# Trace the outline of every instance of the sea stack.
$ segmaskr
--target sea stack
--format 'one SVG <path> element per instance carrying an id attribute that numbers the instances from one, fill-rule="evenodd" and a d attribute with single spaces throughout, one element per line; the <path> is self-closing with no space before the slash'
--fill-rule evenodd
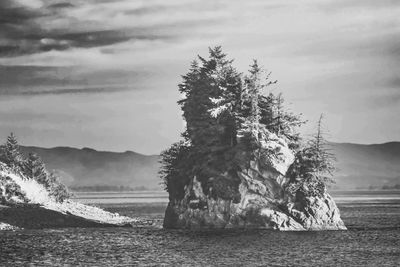
<path id="1" fill-rule="evenodd" d="M 164 228 L 183 228 L 190 229 L 213 228 L 265 228 L 285 231 L 290 230 L 347 230 L 340 217 L 340 213 L 332 197 L 324 190 L 323 194 L 318 196 L 307 196 L 299 192 L 294 195 L 287 193 L 285 189 L 291 181 L 285 176 L 294 159 L 294 155 L 287 146 L 284 140 L 274 137 L 264 142 L 265 146 L 278 148 L 283 152 L 280 158 L 272 162 L 266 162 L 260 158 L 251 160 L 248 165 L 236 173 L 236 178 L 229 177 L 230 174 L 222 173 L 213 179 L 240 179 L 237 195 L 232 199 L 213 196 L 213 187 L 208 188 L 208 192 L 204 192 L 204 187 L 196 176 L 190 177 L 190 182 L 184 189 L 184 197 L 180 199 L 170 199 L 165 215 Z"/>
<path id="2" fill-rule="evenodd" d="M 165 213 L 164 227 L 186 229 L 261 228 L 286 231 L 317 230 L 346 230 L 335 202 L 327 192 L 327 184 L 330 180 L 334 170 L 333 157 L 326 148 L 321 129 L 322 115 L 317 126 L 317 132 L 311 139 L 303 140 L 295 129 L 304 123 L 299 116 L 284 109 L 282 94 L 263 94 L 265 88 L 277 82 L 269 80 L 270 73 L 264 72 L 254 60 L 247 75 L 237 72 L 219 46 L 210 50 L 209 59 L 199 58 L 199 62 L 195 61 L 179 86 L 180 93 L 185 97 L 178 102 L 181 106 L 187 129 L 181 134 L 184 140 L 174 144 L 167 150 L 162 153 L 162 168 L 160 173 L 169 196 L 169 203 Z"/>

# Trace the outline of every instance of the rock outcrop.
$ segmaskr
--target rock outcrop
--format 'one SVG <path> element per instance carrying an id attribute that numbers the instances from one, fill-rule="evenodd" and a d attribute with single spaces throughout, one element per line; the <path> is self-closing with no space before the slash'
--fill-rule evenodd
<path id="1" fill-rule="evenodd" d="M 328 193 L 324 192 L 322 196 L 292 196 L 285 191 L 285 187 L 289 181 L 285 176 L 289 166 L 293 163 L 294 155 L 283 140 L 275 136 L 264 143 L 262 147 L 278 149 L 280 156 L 270 160 L 259 159 L 251 161 L 246 168 L 236 174 L 241 179 L 238 189 L 241 199 L 224 199 L 217 197 L 213 197 L 203 192 L 203 188 L 197 177 L 193 177 L 190 182 L 185 188 L 183 199 L 170 199 L 165 215 L 164 228 L 182 228 L 191 229 L 214 228 L 262 228 L 286 231 L 293 230 L 297 231 L 306 230 L 346 230 L 338 209 L 334 201 Z"/>
<path id="2" fill-rule="evenodd" d="M 16 226 L 20 228 L 49 228 L 72 227 L 88 227 L 121 226 L 141 226 L 141 219 L 136 219 L 105 211 L 99 208 L 78 203 L 71 200 L 66 200 L 62 202 L 56 201 L 41 184 L 37 183 L 35 179 L 28 179 L 21 174 L 12 170 L 0 162 L 0 205 L 0 222 L 5 223 L 3 228 L 8 228 L 5 224 Z"/>

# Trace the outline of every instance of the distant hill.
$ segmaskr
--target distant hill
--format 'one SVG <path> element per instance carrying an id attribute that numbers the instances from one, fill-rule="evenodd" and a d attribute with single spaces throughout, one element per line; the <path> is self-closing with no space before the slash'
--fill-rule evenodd
<path id="1" fill-rule="evenodd" d="M 337 160 L 337 167 L 339 170 L 336 174 L 336 183 L 335 188 L 340 189 L 376 188 L 380 188 L 384 186 L 393 186 L 400 183 L 400 142 L 388 142 L 390 143 L 368 145 L 345 143 L 332 143 L 333 152 L 336 154 Z"/>
<path id="2" fill-rule="evenodd" d="M 161 189 L 159 184 L 160 180 L 157 175 L 159 166 L 158 155 L 148 156 L 129 151 L 121 153 L 98 151 L 88 148 L 79 149 L 67 147 L 46 148 L 22 146 L 21 149 L 24 154 L 34 152 L 41 156 L 49 170 L 55 170 L 61 175 L 63 182 L 70 186 L 104 186 L 117 187 L 122 186 L 136 188 Z M 383 144 L 368 145 L 345 143 L 331 143 L 333 151 L 337 158 L 337 166 L 339 170 L 336 174 L 336 183 L 333 188 L 345 190 L 356 189 L 380 188 L 384 186 L 393 186 L 400 183 L 400 142 L 392 142 Z"/>
<path id="3" fill-rule="evenodd" d="M 30 152 L 37 153 L 43 160 L 48 170 L 55 170 L 61 177 L 62 181 L 70 187 L 102 185 L 111 186 L 122 186 L 134 188 L 145 187 L 149 189 L 160 189 L 159 180 L 157 173 L 159 166 L 158 159 L 158 155 L 154 155 L 148 156 L 129 151 L 121 153 L 98 151 L 88 148 L 81 149 L 66 147 L 44 148 L 29 146 L 21 146 L 22 153 L 26 155 Z"/>

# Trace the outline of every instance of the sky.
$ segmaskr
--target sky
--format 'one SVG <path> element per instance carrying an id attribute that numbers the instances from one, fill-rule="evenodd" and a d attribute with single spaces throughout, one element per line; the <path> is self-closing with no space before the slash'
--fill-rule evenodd
<path id="1" fill-rule="evenodd" d="M 300 130 L 306 135 L 315 130 L 315 123 L 321 113 L 325 114 L 325 127 L 329 134 L 328 139 L 335 142 L 378 143 L 400 140 L 400 0 L 290 0 L 286 1 L 242 0 L 74 0 L 67 1 L 43 0 L 0 0 L 0 138 L 4 139 L 11 132 L 15 132 L 21 144 L 48 147 L 60 146 L 89 147 L 100 150 L 121 151 L 131 150 L 146 154 L 158 153 L 180 139 L 184 126 L 180 110 L 176 102 L 180 97 L 177 86 L 188 69 L 191 61 L 198 55 L 207 56 L 208 47 L 220 45 L 228 56 L 235 59 L 234 65 L 244 73 L 255 57 L 279 82 L 268 89 L 276 93 L 282 92 L 290 109 L 310 122 Z"/>

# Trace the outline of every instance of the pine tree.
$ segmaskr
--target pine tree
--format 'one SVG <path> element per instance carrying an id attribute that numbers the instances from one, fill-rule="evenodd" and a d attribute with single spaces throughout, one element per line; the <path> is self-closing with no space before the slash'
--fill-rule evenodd
<path id="1" fill-rule="evenodd" d="M 294 150 L 298 148 L 300 138 L 297 129 L 306 122 L 301 119 L 301 114 L 297 115 L 293 113 L 286 109 L 284 105 L 285 101 L 281 93 L 276 96 L 271 93 L 267 96 L 260 96 L 259 102 L 261 117 L 260 122 L 264 124 L 270 132 L 275 133 L 276 135 L 285 137 L 289 143 L 289 147 Z"/>
<path id="2" fill-rule="evenodd" d="M 183 141 L 181 141 L 172 145 L 170 148 L 162 152 L 160 161 L 161 165 L 160 169 L 159 174 L 162 179 L 162 183 L 165 189 L 169 194 L 171 199 L 180 199 L 184 197 L 184 188 L 189 181 L 191 174 L 190 161 L 190 146 Z"/>
<path id="3" fill-rule="evenodd" d="M 257 60 L 254 60 L 249 71 L 250 75 L 245 78 L 246 96 L 247 100 L 249 104 L 249 113 L 247 117 L 248 121 L 252 123 L 259 123 L 260 119 L 259 96 L 261 94 L 261 90 L 265 87 L 260 80 L 261 70 L 258 65 Z"/>
<path id="4" fill-rule="evenodd" d="M 259 99 L 258 101 L 260 113 L 260 123 L 264 125 L 268 128 L 268 130 L 275 133 L 275 128 L 273 127 L 274 115 L 274 110 L 273 105 L 274 107 L 275 96 L 271 93 L 270 92 L 267 96 L 261 95 L 259 95 Z"/>
<path id="5" fill-rule="evenodd" d="M 186 130 L 182 135 L 189 146 L 176 144 L 162 154 L 162 164 L 164 168 L 159 172 L 171 195 L 180 196 L 174 188 L 178 188 L 182 191 L 185 184 L 189 180 L 184 178 L 184 174 L 188 173 L 187 166 L 189 166 L 191 176 L 196 175 L 205 186 L 209 178 L 229 169 L 226 165 L 231 163 L 225 159 L 237 143 L 237 131 L 240 127 L 240 122 L 237 115 L 241 109 L 242 80 L 241 75 L 232 65 L 233 60 L 228 59 L 220 47 L 209 48 L 209 55 L 207 59 L 199 56 L 197 61 L 193 61 L 188 73 L 182 76 L 183 80 L 179 87 L 179 91 L 183 94 L 183 98 L 178 102 L 182 109 L 184 118 L 186 122 Z M 190 164 L 184 164 L 194 158 L 196 163 Z"/>
<path id="6" fill-rule="evenodd" d="M 0 161 L 4 163 L 14 171 L 17 173 L 22 174 L 29 179 L 34 179 L 40 184 L 44 186 L 50 195 L 54 197 L 56 201 L 61 202 L 70 197 L 71 195 L 68 191 L 67 187 L 60 182 L 56 174 L 52 173 L 48 173 L 43 162 L 37 154 L 33 153 L 29 153 L 28 157 L 26 160 L 20 152 L 18 142 L 14 134 L 12 132 L 8 137 L 6 143 L 0 147 Z"/>
<path id="7" fill-rule="evenodd" d="M 275 109 L 275 113 L 276 115 L 274 119 L 275 121 L 275 125 L 277 135 L 280 136 L 283 131 L 284 126 L 285 128 L 285 123 L 283 117 L 283 105 L 284 99 L 283 101 L 282 93 L 279 93 L 275 100 L 275 106 L 274 104 Z"/>
<path id="8" fill-rule="evenodd" d="M 66 186 L 59 181 L 59 177 L 54 173 L 49 173 L 43 185 L 46 187 L 49 192 L 49 195 L 54 197 L 57 202 L 62 202 L 67 199 L 71 197 L 71 193 L 68 190 Z"/>
<path id="9" fill-rule="evenodd" d="M 307 143 L 305 147 L 297 152 L 295 161 L 288 171 L 287 176 L 292 179 L 288 189 L 291 193 L 300 192 L 306 195 L 319 196 L 325 192 L 326 185 L 334 182 L 332 177 L 335 170 L 334 164 L 335 158 L 334 154 L 329 150 L 328 143 L 324 137 L 324 134 L 322 128 L 323 115 L 321 114 L 317 124 L 317 131 Z"/>
<path id="10" fill-rule="evenodd" d="M 242 101 L 241 106 L 241 111 L 239 117 L 241 123 L 240 128 L 238 132 L 238 136 L 246 150 L 255 150 L 259 146 L 258 143 L 260 130 L 261 124 L 260 126 L 261 112 L 259 102 L 262 89 L 268 85 L 263 84 L 261 80 L 262 70 L 259 66 L 256 60 L 253 60 L 253 64 L 251 65 L 247 75 L 244 76 L 243 87 Z"/>
<path id="11" fill-rule="evenodd" d="M 29 153 L 28 157 L 24 162 L 23 167 L 22 169 L 25 176 L 29 178 L 33 179 L 43 184 L 46 180 L 48 175 L 44 164 L 41 159 L 37 154 L 33 153 Z"/>
<path id="12" fill-rule="evenodd" d="M 241 135 L 247 135 L 246 139 L 250 138 L 257 141 L 260 128 L 264 128 L 271 123 L 266 120 L 272 120 L 273 115 L 272 113 L 272 103 L 267 103 L 268 107 L 267 107 L 271 112 L 266 113 L 266 107 L 263 105 L 265 100 L 270 100 L 262 95 L 262 90 L 265 88 L 277 82 L 278 81 L 271 81 L 270 78 L 271 73 L 266 73 L 258 64 L 257 60 L 253 60 L 253 63 L 250 67 L 249 74 L 244 77 L 244 91 L 243 95 L 241 116 L 243 124 L 242 123 Z"/>
<path id="13" fill-rule="evenodd" d="M 239 127 L 236 117 L 240 109 L 241 89 L 241 79 L 240 75 L 232 65 L 232 60 L 227 59 L 226 55 L 222 51 L 220 46 L 209 50 L 209 58 L 206 59 L 199 56 L 200 65 L 197 61 L 193 62 L 188 73 L 182 77 L 183 81 L 179 86 L 179 91 L 184 94 L 184 98 L 178 102 L 181 106 L 186 123 L 186 131 L 183 135 L 189 140 L 196 149 L 204 151 L 204 153 L 208 153 L 210 148 L 214 150 L 223 150 L 236 144 L 236 132 Z"/>
<path id="14" fill-rule="evenodd" d="M 12 132 L 7 138 L 7 140 L 5 144 L 1 147 L 0 160 L 8 166 L 12 168 L 16 168 L 18 169 L 22 166 L 23 158 L 21 154 L 19 149 L 19 145 L 16 137 Z"/>
<path id="15" fill-rule="evenodd" d="M 321 114 L 317 124 L 317 131 L 309 142 L 308 150 L 311 155 L 311 157 L 313 164 L 313 171 L 318 179 L 325 183 L 334 181 L 332 179 L 333 173 L 335 169 L 334 165 L 335 157 L 330 151 L 328 143 L 324 137 L 324 134 L 322 130 L 323 114 Z"/>
<path id="16" fill-rule="evenodd" d="M 203 66 L 199 67 L 197 61 L 193 61 L 190 71 L 182 77 L 183 81 L 179 86 L 180 92 L 184 94 L 184 98 L 178 102 L 181 106 L 186 123 L 186 136 L 192 141 L 194 146 L 201 147 L 211 141 L 208 134 L 215 123 L 212 119 L 208 111 L 212 107 L 212 103 L 208 96 L 212 94 L 216 89 L 210 86 L 211 80 L 204 66 L 206 63 L 204 59 L 201 59 Z"/>

